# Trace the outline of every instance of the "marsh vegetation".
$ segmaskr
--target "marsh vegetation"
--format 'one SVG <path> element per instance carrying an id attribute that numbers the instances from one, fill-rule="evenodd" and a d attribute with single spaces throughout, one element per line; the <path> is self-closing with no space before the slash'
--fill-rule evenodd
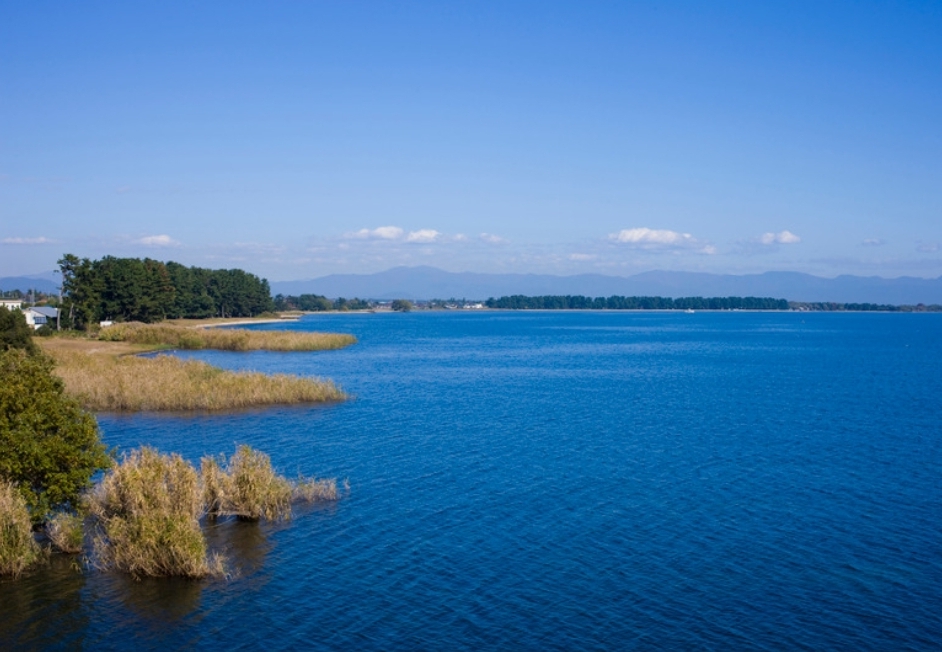
<path id="1" fill-rule="evenodd" d="M 69 394 L 74 397 L 87 409 L 95 411 L 147 411 L 226 410 L 268 405 L 329 402 L 345 400 L 346 396 L 332 381 L 282 374 L 269 375 L 256 372 L 229 372 L 200 361 L 185 361 L 165 354 L 153 357 L 115 356 L 49 347 L 56 362 L 55 374 L 62 379 Z"/>
<path id="2" fill-rule="evenodd" d="M 277 521 L 291 518 L 292 503 L 302 500 L 309 502 L 339 499 L 335 480 L 300 479 L 293 482 L 275 472 L 268 455 L 243 444 L 228 461 L 223 457 L 205 457 L 199 470 L 176 454 L 167 455 L 146 447 L 131 453 L 102 480 L 89 495 L 88 508 L 96 527 L 94 550 L 96 563 L 102 568 L 119 570 L 137 576 L 179 576 L 199 578 L 226 574 L 222 556 L 210 553 L 200 523 L 205 516 L 214 519 L 230 516 L 249 521 Z M 333 488 L 333 492 L 308 493 L 309 486 Z"/>
<path id="3" fill-rule="evenodd" d="M 253 331 L 242 329 L 188 328 L 166 324 L 145 324 L 137 322 L 129 322 L 102 329 L 97 338 L 101 341 L 119 341 L 148 346 L 189 350 L 209 349 L 231 351 L 267 350 L 272 351 L 315 351 L 340 349 L 355 343 L 357 338 L 347 334 L 279 331 Z"/>

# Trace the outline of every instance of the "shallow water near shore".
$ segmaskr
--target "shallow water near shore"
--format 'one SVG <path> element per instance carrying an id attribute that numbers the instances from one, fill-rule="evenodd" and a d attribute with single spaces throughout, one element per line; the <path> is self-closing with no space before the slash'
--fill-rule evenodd
<path id="1" fill-rule="evenodd" d="M 350 494 L 336 504 L 298 509 L 292 522 L 274 525 L 221 522 L 207 529 L 210 546 L 227 554 L 234 575 L 227 581 L 134 580 L 108 573 L 76 573 L 65 556 L 25 579 L 0 582 L 0 648 L 7 649 L 508 649 L 940 649 L 942 640 L 942 314 L 523 312 L 441 312 L 431 313 L 307 316 L 300 321 L 253 328 L 349 332 L 360 342 L 346 350 L 309 353 L 178 352 L 227 368 L 331 377 L 355 398 L 342 404 L 246 411 L 231 414 L 99 416 L 104 441 L 125 450 L 146 444 L 196 460 L 246 443 L 267 452 L 281 473 L 349 478 Z"/>

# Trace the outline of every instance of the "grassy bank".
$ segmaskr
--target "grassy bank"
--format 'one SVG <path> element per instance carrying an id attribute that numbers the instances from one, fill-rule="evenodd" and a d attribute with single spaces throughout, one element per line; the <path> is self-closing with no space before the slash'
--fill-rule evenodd
<path id="1" fill-rule="evenodd" d="M 356 339 L 350 335 L 327 333 L 297 333 L 278 331 L 223 330 L 200 327 L 215 324 L 194 321 L 186 325 L 164 324 L 149 325 L 136 323 L 119 324 L 102 330 L 98 337 L 68 335 L 36 339 L 44 351 L 56 361 L 54 373 L 64 381 L 67 393 L 80 401 L 84 408 L 94 411 L 151 411 L 224 410 L 269 405 L 343 401 L 347 396 L 330 381 L 282 374 L 271 375 L 248 372 L 228 372 L 199 361 L 185 361 L 170 356 L 138 357 L 133 354 L 166 349 L 187 349 L 303 351 L 338 349 L 354 343 Z"/>
<path id="2" fill-rule="evenodd" d="M 167 355 L 148 358 L 91 353 L 52 346 L 43 346 L 56 360 L 54 372 L 64 381 L 67 393 L 77 399 L 87 409 L 94 411 L 148 411 L 223 410 L 275 404 L 290 404 L 338 401 L 346 398 L 345 394 L 330 381 L 280 374 L 269 375 L 251 372 L 229 372 L 198 361 L 185 361 Z"/>
<path id="3" fill-rule="evenodd" d="M 182 327 L 177 325 L 128 323 L 119 324 L 103 329 L 98 336 L 100 341 L 122 342 L 141 345 L 192 350 L 209 349 L 232 351 L 266 350 L 275 351 L 311 351 L 340 349 L 355 343 L 356 339 L 349 334 L 273 331 L 253 331 L 242 329 L 231 329 Z"/>

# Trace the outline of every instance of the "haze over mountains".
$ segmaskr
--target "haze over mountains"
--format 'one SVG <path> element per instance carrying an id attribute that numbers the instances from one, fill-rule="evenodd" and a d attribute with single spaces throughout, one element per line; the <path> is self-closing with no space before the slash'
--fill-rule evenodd
<path id="1" fill-rule="evenodd" d="M 826 278 L 795 272 L 768 272 L 760 274 L 728 275 L 688 272 L 652 271 L 625 277 L 590 274 L 567 276 L 523 274 L 452 273 L 431 266 L 399 267 L 373 274 L 335 274 L 308 280 L 271 282 L 272 293 L 289 295 L 318 294 L 333 298 L 339 297 L 384 300 L 400 298 L 418 300 L 454 298 L 480 300 L 508 295 L 662 296 L 675 298 L 689 296 L 749 296 L 783 298 L 791 301 L 895 304 L 942 304 L 942 277 L 931 279 L 912 277 L 887 278 L 844 275 L 834 278 Z M 57 293 L 58 277 L 51 272 L 40 274 L 0 278 L 0 290 L 7 291 L 18 289 L 25 292 L 31 289 L 49 293 Z"/>
<path id="2" fill-rule="evenodd" d="M 523 274 L 452 273 L 437 268 L 421 267 L 399 267 L 373 274 L 336 274 L 308 280 L 271 282 L 273 294 L 298 295 L 305 293 L 337 297 L 385 300 L 400 298 L 413 300 L 458 298 L 479 300 L 507 295 L 665 296 L 674 298 L 692 296 L 750 296 L 784 298 L 792 301 L 895 304 L 942 303 L 942 277 L 934 279 L 903 277 L 893 279 L 844 275 L 832 279 L 794 272 L 768 272 L 760 274 L 732 275 L 686 272 L 652 271 L 624 277 L 589 274 L 566 276 Z"/>

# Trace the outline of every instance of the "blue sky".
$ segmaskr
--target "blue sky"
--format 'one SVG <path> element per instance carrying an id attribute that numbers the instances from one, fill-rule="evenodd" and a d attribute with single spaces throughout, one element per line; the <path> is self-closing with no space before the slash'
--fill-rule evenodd
<path id="1" fill-rule="evenodd" d="M 942 276 L 942 2 L 647 2 L 264 2 L 58 3 L 0 1 L 0 276 L 51 270 L 61 254 L 142 256 L 212 267 L 240 267 L 278 281 L 426 263 L 453 271 L 630 274 L 655 269 L 745 273 L 788 269 L 821 275 Z"/>

